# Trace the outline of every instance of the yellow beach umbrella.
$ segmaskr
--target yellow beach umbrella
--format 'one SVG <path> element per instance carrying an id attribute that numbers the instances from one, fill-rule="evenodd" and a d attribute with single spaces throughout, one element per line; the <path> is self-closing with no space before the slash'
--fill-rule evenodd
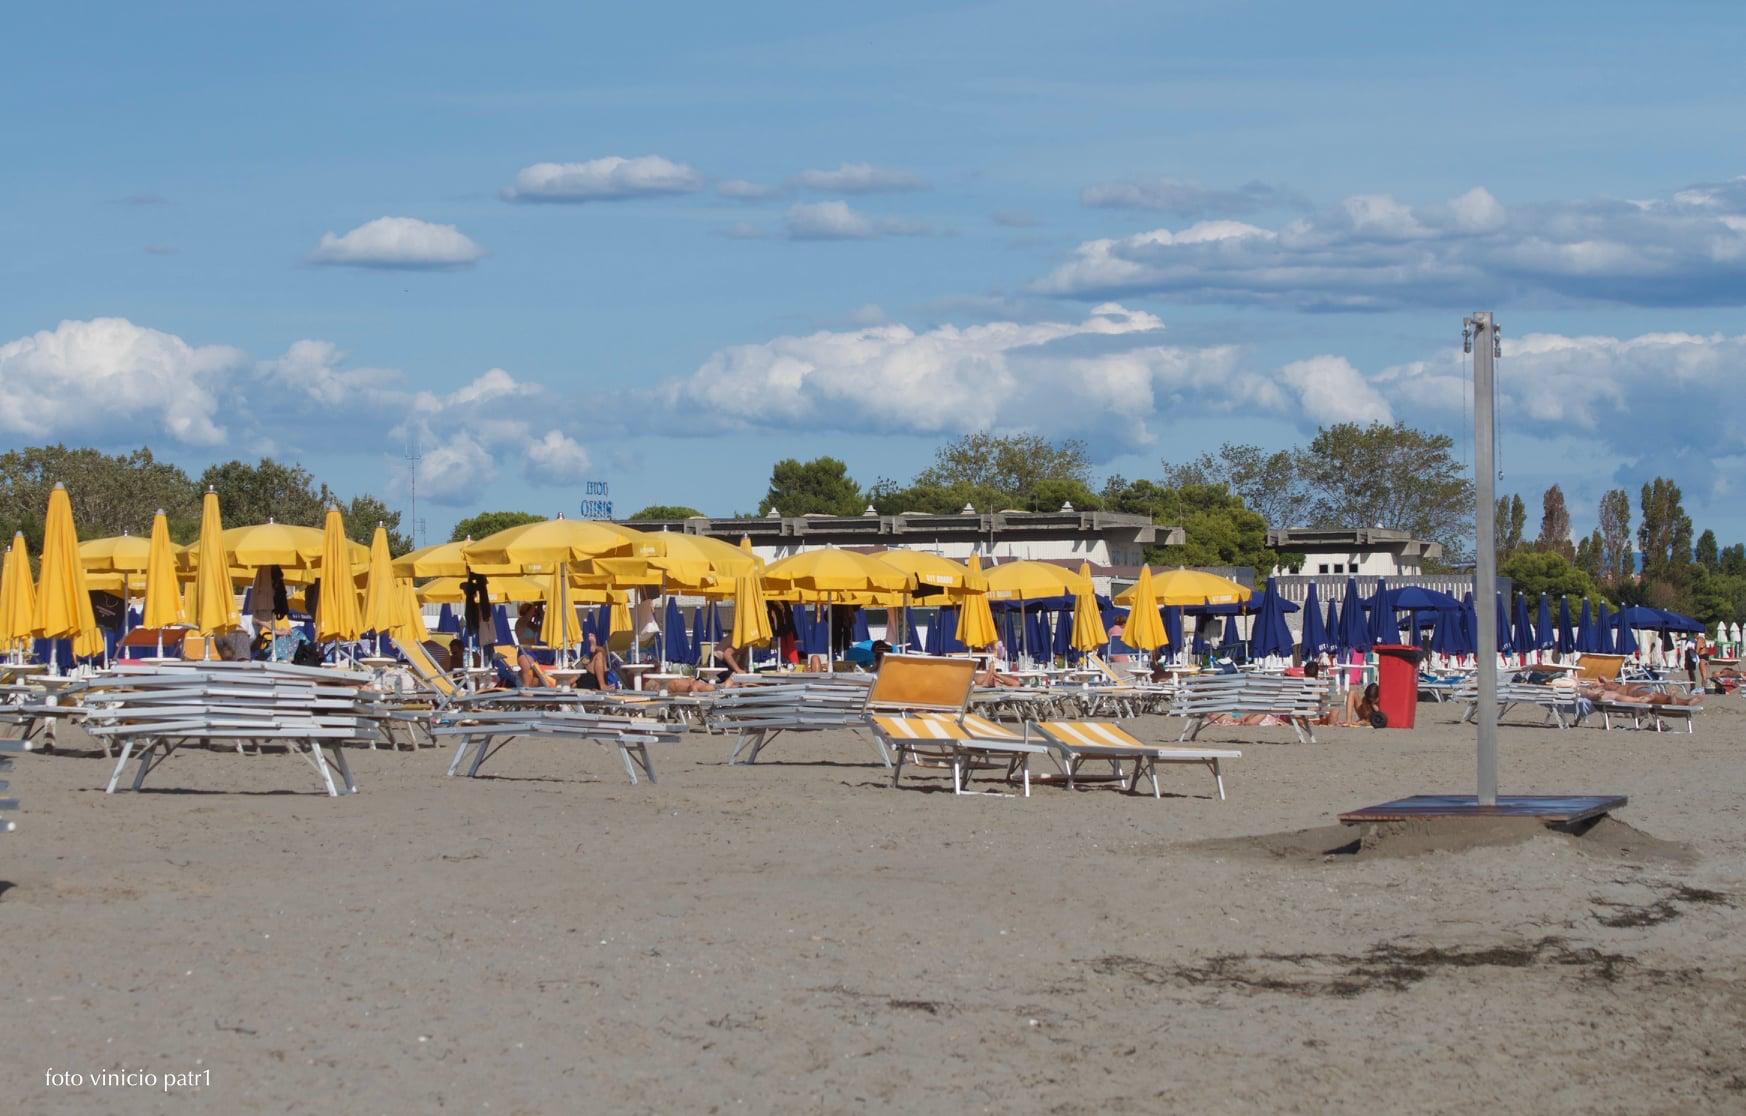
<path id="1" fill-rule="evenodd" d="M 1123 630 L 1122 640 L 1129 646 L 1146 652 L 1166 645 L 1167 637 L 1163 625 L 1149 567 L 1142 566 L 1138 580 L 1130 596 L 1128 618 Z"/>
<path id="2" fill-rule="evenodd" d="M 760 579 L 751 573 L 736 578 L 735 605 L 730 639 L 733 647 L 743 648 L 769 643 L 772 636 L 765 600 Z"/>
<path id="3" fill-rule="evenodd" d="M 187 605 L 188 617 L 201 633 L 208 636 L 236 629 L 240 621 L 223 548 L 223 531 L 218 497 L 210 487 L 204 496 L 200 535 L 190 555 L 196 572 Z"/>
<path id="4" fill-rule="evenodd" d="M 516 576 L 494 576 L 487 578 L 487 595 L 491 603 L 519 603 L 544 601 L 547 588 L 535 579 Z M 465 600 L 461 589 L 462 579 L 457 577 L 441 577 L 425 582 L 416 589 L 416 597 L 421 601 L 438 604 L 460 604 Z"/>
<path id="5" fill-rule="evenodd" d="M 1096 602 L 1089 563 L 1082 563 L 1079 575 L 1080 582 L 1075 597 L 1070 645 L 1073 649 L 1083 652 L 1094 651 L 1108 642 L 1108 634 L 1102 622 L 1100 611 Z"/>
<path id="6" fill-rule="evenodd" d="M 264 566 L 315 569 L 323 558 L 326 539 L 324 529 L 279 523 L 270 519 L 267 523 L 233 527 L 223 532 L 222 544 L 229 564 L 251 570 Z M 369 560 L 364 546 L 347 540 L 346 553 L 351 564 L 361 566 Z M 199 560 L 197 552 L 190 556 Z"/>
<path id="7" fill-rule="evenodd" d="M 360 620 L 361 630 L 381 633 L 389 631 L 393 627 L 398 607 L 399 589 L 392 571 L 387 532 L 384 525 L 379 523 L 373 535 L 369 551 L 369 560 L 363 611 Z"/>
<path id="8" fill-rule="evenodd" d="M 1060 566 L 1037 561 L 1016 561 L 995 566 L 987 575 L 988 595 L 992 600 L 1035 600 L 1049 597 L 1068 596 L 1076 593 L 1077 577 Z"/>
<path id="9" fill-rule="evenodd" d="M 646 536 L 643 532 L 600 521 L 559 519 L 509 527 L 462 548 L 463 557 L 472 571 L 488 574 L 544 574 L 560 563 L 581 563 L 597 557 L 617 556 L 634 557 L 648 553 L 639 545 Z"/>
<path id="10" fill-rule="evenodd" d="M 1156 603 L 1160 606 L 1181 606 L 1207 604 L 1229 604 L 1248 601 L 1252 591 L 1238 582 L 1200 571 L 1180 568 L 1161 572 L 1152 582 Z M 1130 604 L 1138 583 L 1114 598 L 1116 604 Z"/>
<path id="11" fill-rule="evenodd" d="M 462 551 L 473 542 L 470 536 L 461 540 L 436 544 L 414 550 L 391 561 L 394 576 L 404 578 L 465 577 L 469 571 Z"/>
<path id="12" fill-rule="evenodd" d="M 31 638 L 34 631 L 35 593 L 25 539 L 20 531 L 6 550 L 4 564 L 0 568 L 0 644 L 10 649 Z"/>
<path id="13" fill-rule="evenodd" d="M 979 556 L 973 554 L 969 560 L 955 637 L 968 648 L 982 648 L 992 645 L 998 638 L 988 599 L 988 581 L 982 570 Z"/>
<path id="14" fill-rule="evenodd" d="M 141 573 L 146 570 L 150 548 L 149 538 L 124 534 L 118 536 L 89 540 L 80 543 L 78 549 L 80 561 L 87 572 L 108 572 Z"/>
<path id="15" fill-rule="evenodd" d="M 176 557 L 170 541 L 165 514 L 161 508 L 154 516 L 148 545 L 142 623 L 144 627 L 158 629 L 184 622 L 186 613 L 176 575 Z"/>
<path id="16" fill-rule="evenodd" d="M 546 593 L 546 604 L 539 637 L 545 645 L 552 648 L 569 647 L 581 643 L 582 637 L 579 619 L 571 599 L 567 566 L 561 565 L 553 570 Z"/>
<path id="17" fill-rule="evenodd" d="M 800 552 L 768 566 L 764 573 L 765 584 L 773 589 L 798 589 L 822 593 L 839 592 L 906 592 L 914 586 L 910 575 L 871 556 L 837 548 L 825 547 Z"/>
<path id="18" fill-rule="evenodd" d="M 333 640 L 351 641 L 357 639 L 361 631 L 358 599 L 352 575 L 352 560 L 341 514 L 337 506 L 330 506 L 326 514 L 323 532 L 324 543 L 318 568 L 321 580 L 315 620 L 315 635 L 318 642 Z"/>
<path id="19" fill-rule="evenodd" d="M 58 482 L 50 496 L 44 527 L 44 539 L 33 625 L 37 633 L 48 639 L 71 639 L 74 657 L 89 657 L 103 653 L 104 643 L 93 613 L 83 567 L 79 560 L 77 539 L 70 500 L 64 485 Z"/>
<path id="20" fill-rule="evenodd" d="M 390 637 L 402 645 L 409 643 L 421 643 L 431 638 L 424 623 L 422 610 L 414 592 L 412 580 L 408 578 L 398 578 L 395 583 L 395 613 L 393 623 L 389 630 Z"/>
<path id="21" fill-rule="evenodd" d="M 872 557 L 909 575 L 919 589 L 924 587 L 942 590 L 962 590 L 968 571 L 964 565 L 942 556 L 923 551 L 900 548 L 891 548 L 875 552 Z"/>

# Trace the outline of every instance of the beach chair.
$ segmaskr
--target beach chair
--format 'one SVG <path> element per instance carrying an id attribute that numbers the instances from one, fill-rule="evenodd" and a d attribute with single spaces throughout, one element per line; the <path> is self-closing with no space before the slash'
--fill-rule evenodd
<path id="1" fill-rule="evenodd" d="M 1580 725 L 1595 705 L 1577 692 L 1572 681 L 1566 679 L 1560 684 L 1549 684 L 1508 681 L 1500 679 L 1497 683 L 1498 717 L 1500 721 L 1513 707 L 1520 706 L 1542 709 L 1545 714 L 1543 722 L 1565 729 Z M 1478 682 L 1472 681 L 1465 685 L 1457 697 L 1469 706 L 1461 719 L 1470 723 L 1478 714 Z"/>
<path id="2" fill-rule="evenodd" d="M 1172 713 L 1186 719 L 1178 743 L 1193 741 L 1207 724 L 1256 714 L 1274 716 L 1291 726 L 1300 743 L 1315 744 L 1313 722 L 1325 714 L 1327 686 L 1325 679 L 1251 673 L 1217 674 L 1210 673 L 1186 677 L 1179 685 Z"/>
<path id="3" fill-rule="evenodd" d="M 575 709 L 481 708 L 453 708 L 437 717 L 434 736 L 456 738 L 458 743 L 447 772 L 451 777 L 457 773 L 471 750 L 473 757 L 464 774 L 474 778 L 488 756 L 496 754 L 512 740 L 523 736 L 580 739 L 615 748 L 632 785 L 639 783 L 639 769 L 652 784 L 657 781 L 648 749 L 651 744 L 677 742 L 680 732 L 649 719 Z"/>
<path id="4" fill-rule="evenodd" d="M 1158 763 L 1206 766 L 1213 775 L 1220 800 L 1227 799 L 1222 774 L 1222 760 L 1241 758 L 1241 752 L 1233 749 L 1152 745 L 1145 744 L 1114 723 L 1093 721 L 1075 722 L 1045 722 L 1037 726 L 1047 738 L 1057 756 L 1068 787 L 1074 789 L 1081 765 L 1087 761 L 1109 761 L 1120 779 L 1120 764 L 1125 762 L 1133 764 L 1126 790 L 1136 792 L 1141 777 L 1149 777 L 1156 798 L 1162 796 L 1156 768 Z"/>
<path id="5" fill-rule="evenodd" d="M 1029 755 L 1045 753 L 1046 748 L 985 719 L 965 713 L 974 683 L 975 663 L 970 659 L 888 654 L 866 695 L 863 713 L 892 770 L 892 787 L 899 787 L 905 763 L 913 767 L 951 770 L 954 795 L 992 793 L 966 790 L 972 771 L 986 769 L 1002 770 L 1007 781 L 1022 773 L 1024 796 L 1030 796 Z"/>
<path id="6" fill-rule="evenodd" d="M 866 695 L 875 676 L 858 674 L 797 674 L 735 675 L 735 688 L 716 691 L 705 711 L 705 725 L 711 731 L 734 736 L 734 744 L 729 757 L 730 765 L 755 763 L 764 748 L 781 734 L 857 727 L 864 723 Z M 880 747 L 880 759 L 889 766 L 890 756 Z"/>
<path id="7" fill-rule="evenodd" d="M 1667 731 L 1668 722 L 1683 721 L 1688 735 L 1694 732 L 1694 714 L 1703 710 L 1701 706 L 1607 699 L 1594 701 L 1594 709 L 1602 715 L 1603 729 L 1612 731 L 1614 718 L 1628 719 L 1632 728 L 1641 730 L 1646 723 L 1656 732 Z"/>

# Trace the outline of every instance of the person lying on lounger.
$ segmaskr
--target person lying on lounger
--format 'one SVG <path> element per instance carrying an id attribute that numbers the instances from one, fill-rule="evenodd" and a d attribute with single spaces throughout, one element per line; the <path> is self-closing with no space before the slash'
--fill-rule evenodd
<path id="1" fill-rule="evenodd" d="M 1683 695 L 1671 694 L 1642 685 L 1610 680 L 1585 682 L 1578 685 L 1578 692 L 1589 700 L 1633 704 L 1696 706 L 1702 704 L 1703 696 L 1699 692 Z"/>

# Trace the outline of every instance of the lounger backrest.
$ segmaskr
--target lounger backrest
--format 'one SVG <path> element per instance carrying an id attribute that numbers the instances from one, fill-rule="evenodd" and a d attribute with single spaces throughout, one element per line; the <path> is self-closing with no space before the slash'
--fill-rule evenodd
<path id="1" fill-rule="evenodd" d="M 409 639 L 398 645 L 401 652 L 408 662 L 409 667 L 419 680 L 444 696 L 452 696 L 456 691 L 455 682 L 436 666 L 423 645 Z"/>
<path id="2" fill-rule="evenodd" d="M 1117 685 L 1129 685 L 1131 680 L 1122 678 L 1102 657 L 1094 653 L 1087 653 L 1084 658 L 1085 664 L 1091 669 L 1098 671 L 1110 682 Z"/>
<path id="3" fill-rule="evenodd" d="M 1577 677 L 1581 680 L 1612 681 L 1618 678 L 1626 657 L 1621 655 L 1584 653 L 1578 663 Z"/>
<path id="4" fill-rule="evenodd" d="M 887 654 L 868 692 L 866 710 L 923 712 L 962 713 L 968 703 L 974 683 L 975 665 L 971 659 Z"/>

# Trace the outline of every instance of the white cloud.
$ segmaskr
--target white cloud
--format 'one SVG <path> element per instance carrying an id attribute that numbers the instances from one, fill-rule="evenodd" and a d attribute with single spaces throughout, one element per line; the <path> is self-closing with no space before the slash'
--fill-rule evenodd
<path id="1" fill-rule="evenodd" d="M 1343 357 L 1324 355 L 1285 364 L 1280 371 L 1281 377 L 1296 391 L 1305 416 L 1312 424 L 1325 425 L 1348 422 L 1367 424 L 1374 422 L 1392 423 L 1393 414 L 1389 404 L 1371 385 L 1359 370 Z"/>
<path id="2" fill-rule="evenodd" d="M 874 239 L 886 236 L 921 236 L 930 234 L 932 230 L 926 223 L 912 219 L 872 216 L 857 211 L 841 200 L 796 204 L 786 212 L 785 233 L 792 240 L 851 240 Z"/>
<path id="3" fill-rule="evenodd" d="M 465 506 L 474 504 L 484 490 L 498 475 L 496 459 L 490 450 L 478 440 L 464 432 L 457 432 L 434 444 L 424 443 L 417 473 L 418 497 L 443 505 Z"/>
<path id="4" fill-rule="evenodd" d="M 1099 183 L 1085 188 L 1081 194 L 1081 203 L 1089 207 L 1163 211 L 1190 218 L 1241 215 L 1277 208 L 1300 208 L 1303 202 L 1297 196 L 1266 183 L 1251 182 L 1233 190 L 1207 188 L 1195 182 L 1164 177 Z"/>
<path id="5" fill-rule="evenodd" d="M 84 321 L 63 321 L 56 327 L 0 345 L 0 429 L 19 439 L 64 439 L 102 441 L 162 433 L 183 444 L 205 446 L 223 444 L 228 434 L 223 398 L 229 381 L 248 365 L 245 353 L 226 345 L 192 346 L 177 336 L 136 325 L 122 318 L 101 318 Z"/>
<path id="6" fill-rule="evenodd" d="M 502 191 L 503 199 L 514 202 L 577 203 L 697 192 L 705 186 L 703 176 L 690 166 L 655 155 L 631 157 L 610 156 L 574 163 L 538 163 L 521 169 L 512 185 Z"/>
<path id="7" fill-rule="evenodd" d="M 1033 286 L 1040 293 L 1095 299 L 1147 292 L 1206 302 L 1270 304 L 1310 310 L 1373 310 L 1407 306 L 1541 300 L 1618 302 L 1645 306 L 1746 304 L 1746 182 L 1745 178 L 1683 189 L 1666 198 L 1646 201 L 1595 200 L 1507 206 L 1480 187 L 1443 203 L 1415 207 L 1385 195 L 1357 195 L 1320 211 L 1270 228 L 1231 221 L 1204 221 L 1182 229 L 1160 228 L 1128 236 L 1082 242 L 1060 266 Z"/>
<path id="8" fill-rule="evenodd" d="M 897 169 L 877 167 L 866 163 L 845 163 L 833 170 L 810 169 L 802 172 L 793 179 L 799 186 L 821 192 L 856 194 L 915 191 L 927 188 L 927 183 L 912 172 Z"/>
<path id="9" fill-rule="evenodd" d="M 557 430 L 548 430 L 544 436 L 528 445 L 524 463 L 524 476 L 530 484 L 553 486 L 574 485 L 586 478 L 590 464 L 590 456 L 584 447 L 571 437 Z"/>
<path id="10" fill-rule="evenodd" d="M 482 248 L 452 225 L 435 224 L 409 217 L 381 217 L 340 235 L 327 231 L 309 257 L 310 263 L 373 268 L 426 270 L 465 267 L 486 255 Z"/>

